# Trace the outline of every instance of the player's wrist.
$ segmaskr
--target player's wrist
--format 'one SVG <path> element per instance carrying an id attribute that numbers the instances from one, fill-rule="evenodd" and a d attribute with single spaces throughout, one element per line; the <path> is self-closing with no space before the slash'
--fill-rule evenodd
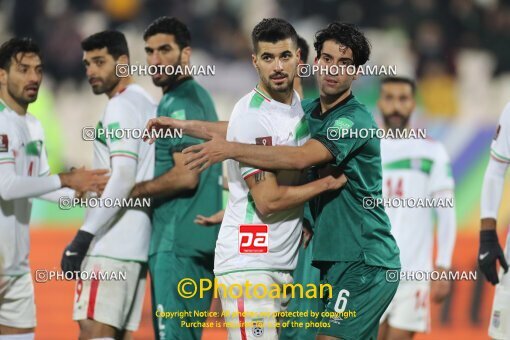
<path id="1" fill-rule="evenodd" d="M 230 159 L 236 159 L 237 161 L 237 158 L 242 156 L 242 153 L 240 149 L 240 144 L 238 143 L 232 142 L 228 142 L 224 144 L 226 144 L 226 148 L 223 149 L 223 160 Z"/>
<path id="2" fill-rule="evenodd" d="M 496 229 L 496 219 L 492 218 L 482 218 L 481 221 L 481 226 L 480 230 L 484 231 L 485 230 L 490 230 L 495 231 Z"/>
<path id="3" fill-rule="evenodd" d="M 61 187 L 69 187 L 69 179 L 70 173 L 59 173 L 58 175 L 61 183 Z"/>
<path id="4" fill-rule="evenodd" d="M 75 248 L 79 251 L 86 251 L 88 248 L 94 237 L 94 234 L 91 233 L 87 231 L 80 229 L 77 233 L 72 243 Z"/>
<path id="5" fill-rule="evenodd" d="M 481 230 L 480 233 L 480 241 L 483 242 L 498 242 L 498 237 L 496 232 L 497 231 L 493 229 L 491 230 Z"/>

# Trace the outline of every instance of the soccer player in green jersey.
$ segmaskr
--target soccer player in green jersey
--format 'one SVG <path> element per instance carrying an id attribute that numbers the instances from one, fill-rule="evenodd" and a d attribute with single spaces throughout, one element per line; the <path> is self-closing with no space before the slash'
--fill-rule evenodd
<path id="1" fill-rule="evenodd" d="M 312 209 L 315 215 L 313 264 L 321 270 L 322 281 L 333 286 L 332 297 L 324 301 L 325 313 L 322 320 L 323 324 L 318 333 L 317 339 L 376 339 L 380 318 L 396 292 L 400 266 L 398 247 L 390 231 L 390 224 L 382 205 L 371 205 L 382 197 L 382 177 L 380 153 L 380 140 L 372 133 L 361 133 L 362 129 L 377 129 L 373 115 L 352 95 L 351 86 L 357 76 L 339 72 L 330 72 L 334 66 L 365 65 L 371 51 L 368 41 L 360 31 L 350 24 L 332 23 L 316 34 L 315 48 L 317 53 L 316 64 L 322 68 L 318 76 L 320 98 L 301 102 L 307 117 L 312 138 L 302 146 L 296 147 L 275 146 L 267 148 L 239 143 L 228 142 L 219 134 L 213 134 L 210 142 L 188 148 L 186 163 L 189 169 L 204 169 L 226 159 L 232 159 L 258 167 L 269 169 L 304 169 L 314 166 L 314 171 L 319 177 L 342 171 L 349 179 L 347 185 L 337 191 L 322 194 Z M 222 129 L 211 129 L 218 132 Z"/>
<path id="2" fill-rule="evenodd" d="M 201 174 L 195 171 L 188 171 L 184 166 L 184 158 L 181 152 L 184 148 L 201 143 L 201 140 L 187 136 L 179 139 L 176 133 L 173 138 L 158 139 L 156 143 L 155 170 L 155 179 L 139 183 L 134 189 L 133 196 L 155 197 L 152 221 L 153 228 L 149 252 L 149 266 L 152 282 L 153 319 L 157 339 L 200 339 L 202 330 L 198 327 L 192 328 L 181 327 L 179 318 L 158 318 L 155 312 L 200 311 L 209 311 L 213 291 L 208 292 L 203 298 L 195 298 L 185 299 L 178 295 L 177 285 L 184 278 L 191 278 L 197 282 L 201 279 L 213 279 L 213 263 L 215 244 L 220 226 L 204 228 L 194 223 L 194 217 L 199 213 L 211 214 L 221 209 L 221 165 L 217 164 Z M 163 89 L 163 96 L 158 106 L 157 117 L 171 117 L 182 120 L 195 119 L 210 121 L 217 121 L 217 115 L 211 98 L 207 91 L 188 74 L 167 74 L 161 73 L 153 76 L 153 83 Z M 183 70 L 190 62 L 191 51 L 190 44 L 190 34 L 186 25 L 174 18 L 162 17 L 151 23 L 144 33 L 145 47 L 148 64 L 164 66 L 172 65 L 175 70 L 179 65 Z M 204 322 L 205 318 L 191 317 L 184 320 L 190 322 L 199 321 Z"/>

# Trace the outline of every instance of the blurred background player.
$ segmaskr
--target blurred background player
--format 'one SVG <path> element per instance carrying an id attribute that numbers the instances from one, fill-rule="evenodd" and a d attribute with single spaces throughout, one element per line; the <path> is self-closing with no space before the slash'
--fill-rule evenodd
<path id="1" fill-rule="evenodd" d="M 449 157 L 441 143 L 428 139 L 392 139 L 386 138 L 381 140 L 381 158 L 383 169 L 383 198 L 388 199 L 428 199 L 445 200 L 454 198 L 454 186 Z M 400 259 L 403 272 L 415 272 L 446 271 L 450 269 L 456 234 L 456 222 L 455 209 L 451 207 L 421 208 L 416 207 L 384 207 L 391 222 L 391 231 L 400 249 Z M 450 281 L 401 281 L 396 294 L 381 320 L 379 340 L 412 339 L 416 332 L 428 332 L 430 328 L 430 300 L 438 303 L 444 301 L 450 290 Z M 378 104 L 384 123 L 384 129 L 404 132 L 410 129 L 409 121 L 415 108 L 415 85 L 412 79 L 395 77 L 382 79 Z M 433 266 L 434 222 L 434 212 L 437 219 L 437 258 Z"/>
<path id="2" fill-rule="evenodd" d="M 132 196 L 154 197 L 152 222 L 153 228 L 149 253 L 149 265 L 152 287 L 153 321 L 157 339 L 200 339 L 202 331 L 200 327 L 181 327 L 179 318 L 156 318 L 156 311 L 202 311 L 209 311 L 213 291 L 208 291 L 203 298 L 182 299 L 175 288 L 183 278 L 193 278 L 197 283 L 201 279 L 213 279 L 214 246 L 217 238 L 219 227 L 204 228 L 194 223 L 194 217 L 199 213 L 211 214 L 221 209 L 222 196 L 221 175 L 221 166 L 218 165 L 201 174 L 186 170 L 181 150 L 189 146 L 201 143 L 200 139 L 185 136 L 181 138 L 157 139 L 156 144 L 155 179 L 137 184 Z M 207 91 L 188 74 L 166 74 L 162 73 L 152 76 L 153 83 L 162 89 L 163 95 L 157 110 L 157 117 L 170 117 L 181 120 L 193 119 L 211 121 L 218 121 L 214 105 Z M 163 17 L 157 19 L 148 26 L 143 35 L 148 65 L 170 65 L 184 67 L 190 65 L 191 51 L 191 37 L 187 26 L 175 18 Z M 205 321 L 205 317 L 190 317 L 187 321 Z"/>
<path id="3" fill-rule="evenodd" d="M 78 321 L 80 328 L 80 338 L 116 338 L 131 339 L 130 332 L 135 331 L 140 323 L 147 271 L 148 251 L 151 229 L 148 207 L 141 208 L 105 207 L 89 208 L 82 226 L 71 243 L 65 250 L 62 259 L 62 270 L 111 273 L 126 272 L 127 280 L 78 280 L 76 284 L 73 319 Z M 83 61 L 88 79 L 95 95 L 105 94 L 109 99 L 103 115 L 96 128 L 96 138 L 94 142 L 94 168 L 109 168 L 111 177 L 101 196 L 103 200 L 125 199 L 129 196 L 136 182 L 153 178 L 154 166 L 154 148 L 126 134 L 113 135 L 114 130 L 144 129 L 147 120 L 154 117 L 156 105 L 145 90 L 135 83 L 127 73 L 120 77 L 116 74 L 118 64 L 129 64 L 129 52 L 127 43 L 123 33 L 116 31 L 104 31 L 92 35 L 82 41 Z"/>
<path id="4" fill-rule="evenodd" d="M 499 243 L 496 230 L 498 211 L 501 203 L 504 186 L 505 175 L 510 161 L 510 103 L 508 103 L 501 114 L 496 132 L 491 145 L 489 162 L 484 177 L 481 196 L 481 226 L 478 259 L 479 268 L 490 283 L 496 286 L 489 327 L 489 336 L 494 339 L 510 339 L 510 274 L 508 274 L 508 261 L 510 257 L 510 232 L 507 236 L 506 252 L 503 251 Z M 497 265 L 498 260 L 500 264 L 500 272 L 498 278 Z"/>
<path id="5" fill-rule="evenodd" d="M 87 171 L 80 169 L 56 175 L 50 175 L 45 146 L 44 132 L 38 120 L 27 112 L 28 105 L 36 100 L 42 79 L 42 63 L 38 46 L 30 38 L 13 38 L 0 46 L 0 236 L 0 257 L 2 266 L 0 270 L 0 339 L 5 340 L 11 339 L 26 340 L 34 338 L 34 329 L 36 325 L 34 290 L 28 259 L 30 245 L 29 236 L 29 227 L 32 204 L 31 198 L 37 197 L 56 202 L 61 197 L 75 197 L 75 190 L 59 188 L 68 187 L 81 192 L 101 190 L 106 182 L 105 170 Z"/>

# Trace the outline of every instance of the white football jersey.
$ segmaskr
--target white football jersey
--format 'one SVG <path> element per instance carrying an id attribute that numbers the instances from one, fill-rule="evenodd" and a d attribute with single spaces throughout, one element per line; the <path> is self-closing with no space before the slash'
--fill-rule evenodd
<path id="1" fill-rule="evenodd" d="M 49 175 L 50 170 L 45 149 L 43 128 L 38 120 L 29 113 L 23 116 L 16 113 L 0 101 L 0 165 L 14 164 L 16 176 L 29 176 L 36 177 Z M 30 271 L 28 259 L 30 245 L 29 230 L 29 223 L 31 214 L 32 202 L 31 198 L 23 198 L 8 200 L 4 200 L 0 197 L 0 263 L 3 275 L 21 275 Z M 56 188 L 60 187 L 59 178 L 55 177 L 57 184 Z"/>
<path id="2" fill-rule="evenodd" d="M 510 163 L 510 102 L 505 107 L 499 119 L 499 124 L 497 128 L 496 134 L 493 139 L 490 152 L 492 157 L 501 162 L 506 163 Z M 510 260 L 510 233 L 507 234 L 506 258 Z"/>
<path id="3" fill-rule="evenodd" d="M 128 133 L 113 133 L 117 128 L 126 131 L 130 129 L 145 129 L 146 124 L 149 119 L 155 117 L 156 104 L 144 89 L 136 84 L 131 84 L 123 91 L 111 98 L 108 103 L 104 114 L 97 127 L 96 139 L 94 143 L 94 169 L 111 169 L 111 157 L 127 157 L 137 160 L 136 183 L 154 178 L 154 144 L 150 145 L 141 139 L 134 138 Z M 148 257 L 148 252 L 151 230 L 151 224 L 148 209 L 144 208 L 124 208 L 109 223 L 97 232 L 89 249 L 88 256 L 104 256 L 123 260 L 146 261 Z M 110 131 L 102 135 L 101 131 Z"/>
<path id="4" fill-rule="evenodd" d="M 383 195 L 385 199 L 391 198 L 408 199 L 429 199 L 433 198 L 434 193 L 446 190 L 454 190 L 454 186 L 449 157 L 441 143 L 427 139 L 381 139 L 381 156 L 383 172 Z M 400 258 L 403 271 L 432 271 L 434 232 L 434 209 L 426 207 L 384 207 L 391 223 L 391 231 L 395 238 L 400 249 Z"/>
<path id="5" fill-rule="evenodd" d="M 245 179 L 261 171 L 233 160 L 227 160 L 227 166 L 229 186 L 229 200 L 216 244 L 214 272 L 218 275 L 240 270 L 293 270 L 296 265 L 302 226 L 303 206 L 271 214 L 265 217 L 259 215 Z M 301 146 L 309 139 L 309 132 L 300 103 L 299 96 L 295 92 L 290 106 L 268 98 L 256 88 L 240 100 L 235 105 L 228 125 L 227 140 L 250 144 L 271 145 Z M 277 171 L 276 176 L 279 185 L 299 185 L 302 177 L 301 171 Z"/>

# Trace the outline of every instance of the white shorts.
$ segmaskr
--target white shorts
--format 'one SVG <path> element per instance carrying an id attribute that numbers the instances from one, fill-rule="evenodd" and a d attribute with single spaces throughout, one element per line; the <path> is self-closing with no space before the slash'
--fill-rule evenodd
<path id="1" fill-rule="evenodd" d="M 86 257 L 82 265 L 82 271 L 89 273 L 96 271 L 110 276 L 114 273 L 125 273 L 125 280 L 119 275 L 119 280 L 106 280 L 94 279 L 84 280 L 78 279 L 76 284 L 73 317 L 75 321 L 90 319 L 112 326 L 120 330 L 128 330 L 133 331 L 137 330 L 140 324 L 147 272 L 146 264 L 132 261 L 125 261 L 102 257 Z"/>
<path id="2" fill-rule="evenodd" d="M 254 298 L 253 296 L 263 296 L 265 290 L 269 294 L 271 287 L 280 286 L 280 292 L 284 284 L 293 284 L 292 276 L 288 272 L 256 271 L 244 271 L 217 276 L 218 292 L 221 301 L 223 313 L 228 331 L 228 340 L 235 340 L 240 339 L 245 340 L 249 339 L 258 340 L 278 340 L 278 330 L 276 327 L 276 319 L 274 313 L 285 311 L 290 299 L 290 293 L 284 298 L 282 293 L 280 298 Z M 232 285 L 236 284 L 245 287 L 248 280 L 249 282 L 248 291 L 242 297 L 235 299 L 231 296 L 226 297 L 222 294 L 225 286 L 228 291 Z M 257 291 L 254 295 L 253 287 L 258 284 L 262 286 L 256 287 Z M 234 291 L 234 297 L 238 295 L 234 286 L 231 291 Z M 249 296 L 253 298 L 247 298 Z"/>
<path id="3" fill-rule="evenodd" d="M 0 325 L 18 328 L 32 328 L 36 326 L 36 310 L 34 296 L 34 288 L 31 273 L 27 273 L 20 276 L 0 276 Z"/>
<path id="4" fill-rule="evenodd" d="M 489 335 L 492 339 L 503 340 L 510 339 L 510 271 L 505 274 L 502 268 L 500 268 L 500 283 L 496 285 L 489 327 Z"/>
<path id="5" fill-rule="evenodd" d="M 406 281 L 401 281 L 394 297 L 387 309 L 383 314 L 380 321 L 382 323 L 387 319 L 390 327 L 413 332 L 430 332 L 430 299 L 429 295 L 430 289 L 430 282 Z"/>

